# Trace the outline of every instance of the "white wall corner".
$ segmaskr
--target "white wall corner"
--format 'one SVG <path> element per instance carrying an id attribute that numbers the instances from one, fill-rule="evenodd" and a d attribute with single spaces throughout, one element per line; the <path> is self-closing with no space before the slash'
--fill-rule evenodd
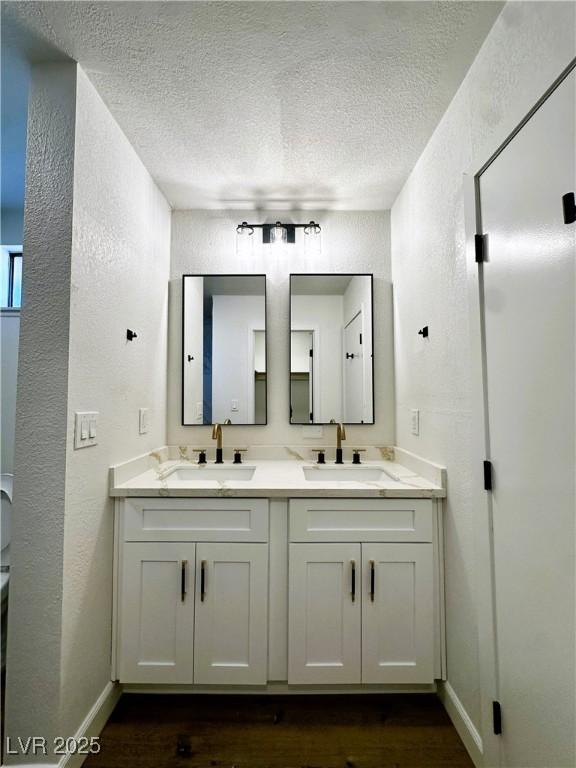
<path id="1" fill-rule="evenodd" d="M 484 768 L 483 745 L 481 736 L 456 693 L 448 681 L 438 683 L 438 695 L 468 752 L 476 768 Z"/>
<path id="2" fill-rule="evenodd" d="M 84 719 L 74 736 L 77 742 L 81 738 L 89 738 L 99 736 L 120 698 L 122 691 L 121 686 L 117 683 L 109 681 Z M 88 755 L 70 754 L 62 757 L 58 764 L 58 768 L 80 768 Z"/>

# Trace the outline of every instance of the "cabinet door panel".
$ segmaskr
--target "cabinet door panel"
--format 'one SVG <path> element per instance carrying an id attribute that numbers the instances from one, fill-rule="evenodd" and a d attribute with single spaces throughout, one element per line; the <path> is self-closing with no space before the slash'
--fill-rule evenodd
<path id="1" fill-rule="evenodd" d="M 121 594 L 121 618 L 119 658 L 119 682 L 132 683 L 192 683 L 193 674 L 194 578 L 195 544 L 134 543 L 124 545 L 123 556 Z"/>
<path id="2" fill-rule="evenodd" d="M 197 544 L 197 561 L 194 682 L 199 684 L 264 685 L 267 679 L 267 613 L 268 591 L 268 546 L 264 544 Z"/>
<path id="3" fill-rule="evenodd" d="M 362 683 L 432 683 L 434 678 L 433 573 L 433 553 L 431 544 L 365 544 L 362 549 L 363 573 Z"/>
<path id="4" fill-rule="evenodd" d="M 289 569 L 289 667 L 288 682 L 293 684 L 304 683 L 360 683 L 360 634 L 361 630 L 360 587 L 360 566 L 361 550 L 359 544 L 291 544 L 290 548 Z M 356 596 L 352 600 L 352 570 L 354 562 L 356 570 Z"/>

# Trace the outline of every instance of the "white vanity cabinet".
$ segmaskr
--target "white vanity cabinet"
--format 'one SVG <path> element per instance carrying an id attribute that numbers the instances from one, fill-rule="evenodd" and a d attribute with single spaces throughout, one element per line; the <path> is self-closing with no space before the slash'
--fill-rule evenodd
<path id="1" fill-rule="evenodd" d="M 116 617 L 117 676 L 120 682 L 130 684 L 192 684 L 265 685 L 267 680 L 268 594 L 268 500 L 160 499 L 130 499 L 119 503 L 117 510 Z"/>
<path id="2" fill-rule="evenodd" d="M 439 605 L 438 578 L 433 549 L 436 520 L 432 500 L 379 500 L 309 499 L 292 501 L 290 507 L 289 596 L 289 661 L 288 682 L 295 684 L 431 684 L 436 676 L 435 606 Z"/>
<path id="3" fill-rule="evenodd" d="M 113 678 L 138 690 L 178 685 L 193 688 L 281 685 L 323 690 L 328 686 L 359 691 L 370 686 L 391 687 L 406 685 L 425 690 L 444 675 L 441 502 L 431 498 L 300 498 L 294 499 L 157 497 L 123 498 L 116 501 Z"/>

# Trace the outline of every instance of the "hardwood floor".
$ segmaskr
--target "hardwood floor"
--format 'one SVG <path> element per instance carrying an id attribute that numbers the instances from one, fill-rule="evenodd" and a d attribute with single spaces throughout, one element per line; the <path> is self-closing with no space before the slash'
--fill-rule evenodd
<path id="1" fill-rule="evenodd" d="M 228 695 L 143 695 L 128 694 L 123 696 L 101 735 L 101 753 L 87 758 L 84 768 L 473 768 L 473 764 L 441 704 L 434 695 L 294 695 L 290 696 Z"/>

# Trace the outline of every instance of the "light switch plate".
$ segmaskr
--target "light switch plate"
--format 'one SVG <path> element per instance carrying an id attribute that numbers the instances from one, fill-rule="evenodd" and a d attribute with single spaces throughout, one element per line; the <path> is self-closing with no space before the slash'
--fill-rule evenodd
<path id="1" fill-rule="evenodd" d="M 149 429 L 149 408 L 139 408 L 139 435 L 147 434 Z"/>
<path id="2" fill-rule="evenodd" d="M 415 436 L 419 436 L 419 426 L 420 428 L 419 419 L 419 409 L 411 409 L 411 433 Z"/>
<path id="3" fill-rule="evenodd" d="M 75 412 L 75 422 L 74 445 L 75 449 L 86 448 L 97 444 L 98 416 L 99 412 Z"/>

